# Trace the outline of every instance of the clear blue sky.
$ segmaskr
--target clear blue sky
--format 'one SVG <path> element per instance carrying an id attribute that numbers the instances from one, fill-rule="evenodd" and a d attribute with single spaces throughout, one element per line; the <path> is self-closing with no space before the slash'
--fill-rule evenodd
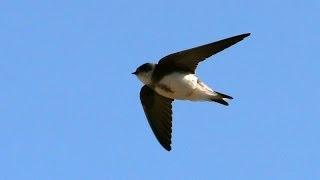
<path id="1" fill-rule="evenodd" d="M 312 180 L 320 178 L 320 95 L 319 18 L 320 0 L 303 1 L 276 0 L 264 1 L 197 0 L 192 2 L 183 0 L 145 1 L 102 0 L 82 1 L 75 0 L 65 1 L 32 0 L 12 1 L 1 1 L 0 15 L 0 180 L 59 180 L 144 179 L 161 180 L 165 179 L 270 180 Z M 174 102 L 173 141 L 173 151 L 167 152 L 157 142 L 148 125 L 139 100 L 140 82 L 130 74 L 139 65 L 147 61 L 156 62 L 162 57 L 170 53 L 246 32 L 253 33 L 250 37 L 201 64 L 197 72 L 201 79 L 214 88 L 235 97 L 228 107 L 212 103 Z"/>

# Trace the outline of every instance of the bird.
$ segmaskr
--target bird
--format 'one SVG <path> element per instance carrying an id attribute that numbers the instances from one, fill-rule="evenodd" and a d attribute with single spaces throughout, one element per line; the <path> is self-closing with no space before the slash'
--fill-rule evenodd
<path id="1" fill-rule="evenodd" d="M 227 106 L 229 105 L 227 101 L 233 99 L 231 96 L 215 91 L 199 79 L 195 72 L 198 64 L 213 55 L 241 41 L 250 35 L 250 33 L 245 33 L 214 42 L 189 49 L 170 54 L 160 59 L 158 63 L 145 63 L 138 67 L 132 74 L 136 75 L 139 80 L 144 84 L 140 91 L 140 100 L 145 114 L 149 124 L 156 138 L 165 150 L 169 151 L 171 150 L 172 126 L 172 101 L 177 100 L 204 101 L 215 102 Z"/>

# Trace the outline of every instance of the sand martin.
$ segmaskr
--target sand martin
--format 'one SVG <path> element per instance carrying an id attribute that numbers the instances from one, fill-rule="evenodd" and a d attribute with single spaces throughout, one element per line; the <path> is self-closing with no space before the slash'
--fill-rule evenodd
<path id="1" fill-rule="evenodd" d="M 250 35 L 250 33 L 246 33 L 197 47 L 185 50 L 168 55 L 164 57 L 156 64 L 150 63 L 146 63 L 137 68 L 132 74 L 136 75 L 140 81 L 144 84 L 140 92 L 140 99 L 146 116 L 153 132 L 159 142 L 166 150 L 171 151 L 172 116 L 172 103 L 175 99 L 180 100 L 203 101 L 217 102 L 223 105 L 228 105 L 227 99 L 233 99 L 231 96 L 218 92 L 212 89 L 203 82 L 194 74 L 198 63 L 215 54 L 237 43 Z"/>

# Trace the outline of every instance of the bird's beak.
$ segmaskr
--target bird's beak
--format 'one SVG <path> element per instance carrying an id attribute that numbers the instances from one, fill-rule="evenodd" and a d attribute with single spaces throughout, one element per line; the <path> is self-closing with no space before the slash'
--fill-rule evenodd
<path id="1" fill-rule="evenodd" d="M 134 73 L 130 73 L 136 75 L 137 75 L 137 72 L 132 72 Z"/>

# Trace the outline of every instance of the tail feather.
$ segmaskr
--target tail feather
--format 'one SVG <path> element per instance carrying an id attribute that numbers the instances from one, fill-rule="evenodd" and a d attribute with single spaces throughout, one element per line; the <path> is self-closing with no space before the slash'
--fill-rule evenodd
<path id="1" fill-rule="evenodd" d="M 232 99 L 234 98 L 230 96 L 222 93 L 216 92 L 215 93 L 219 94 L 217 95 L 222 97 L 220 98 Z"/>
<path id="2" fill-rule="evenodd" d="M 228 102 L 224 101 L 226 100 L 213 98 L 211 100 L 215 102 L 220 103 L 220 104 L 228 106 L 229 105 Z"/>
<path id="3" fill-rule="evenodd" d="M 228 99 L 234 99 L 230 96 L 222 93 L 216 92 L 215 91 L 216 95 L 212 96 L 211 100 L 215 102 L 220 103 L 220 104 L 228 106 L 229 105 L 227 101 L 225 100 Z"/>

